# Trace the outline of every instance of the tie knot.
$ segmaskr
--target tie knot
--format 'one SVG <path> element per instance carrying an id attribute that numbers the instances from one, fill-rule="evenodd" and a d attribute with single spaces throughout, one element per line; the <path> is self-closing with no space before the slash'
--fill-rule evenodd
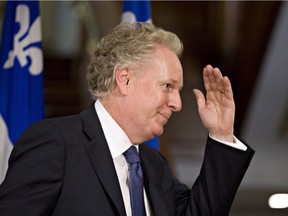
<path id="1" fill-rule="evenodd" d="M 127 161 L 130 165 L 141 162 L 139 155 L 135 146 L 132 146 L 123 153 Z"/>

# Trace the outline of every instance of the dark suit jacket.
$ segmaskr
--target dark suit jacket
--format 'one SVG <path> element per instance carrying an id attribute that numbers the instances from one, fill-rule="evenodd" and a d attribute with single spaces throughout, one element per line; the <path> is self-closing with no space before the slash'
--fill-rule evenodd
<path id="1" fill-rule="evenodd" d="M 42 215 L 65 216 L 99 216 L 126 215 L 120 188 L 111 156 L 98 118 L 93 105 L 79 115 L 46 120 L 36 123 L 26 130 L 14 148 L 9 161 L 9 169 L 5 179 L 0 188 L 0 216 L 38 216 Z M 245 152 L 218 143 L 208 138 L 204 159 L 200 175 L 191 189 L 180 183 L 172 176 L 166 161 L 159 152 L 141 143 L 139 149 L 145 179 L 144 183 L 154 216 L 184 215 L 221 216 L 228 215 L 234 196 L 250 162 L 254 152 L 250 148 Z"/>

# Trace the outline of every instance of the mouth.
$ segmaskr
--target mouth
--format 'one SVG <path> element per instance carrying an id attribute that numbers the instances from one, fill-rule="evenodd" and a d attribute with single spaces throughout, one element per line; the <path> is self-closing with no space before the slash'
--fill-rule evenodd
<path id="1" fill-rule="evenodd" d="M 162 116 L 165 120 L 165 124 L 166 124 L 171 116 L 171 113 L 169 113 L 159 112 L 160 116 Z"/>

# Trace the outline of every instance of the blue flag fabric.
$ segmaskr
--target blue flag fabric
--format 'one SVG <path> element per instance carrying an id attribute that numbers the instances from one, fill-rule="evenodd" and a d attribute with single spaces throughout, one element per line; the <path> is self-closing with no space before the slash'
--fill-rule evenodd
<path id="1" fill-rule="evenodd" d="M 151 13 L 151 5 L 150 1 L 146 1 L 148 0 L 144 1 L 124 1 L 123 7 L 122 22 L 128 22 L 130 23 L 138 21 L 139 22 L 152 22 Z"/>
<path id="2" fill-rule="evenodd" d="M 8 144 L 13 145 L 28 126 L 44 117 L 43 81 L 43 54 L 41 44 L 41 25 L 39 11 L 39 1 L 7 1 L 2 33 L 2 37 L 0 63 L 0 135 L 2 136 L 0 139 L 0 168 L 3 176 L 4 169 L 6 161 L 7 155 L 4 155 Z M 0 183 L 1 181 L 1 172 L 0 174 Z"/>
<path id="3" fill-rule="evenodd" d="M 140 22 L 152 22 L 151 13 L 151 5 L 150 1 L 146 0 L 147 1 L 124 1 L 123 7 L 123 11 L 122 18 L 121 22 L 125 22 L 132 23 L 137 21 Z M 155 137 L 155 138 L 146 142 L 149 146 L 156 148 L 154 149 L 159 149 L 159 137 Z"/>

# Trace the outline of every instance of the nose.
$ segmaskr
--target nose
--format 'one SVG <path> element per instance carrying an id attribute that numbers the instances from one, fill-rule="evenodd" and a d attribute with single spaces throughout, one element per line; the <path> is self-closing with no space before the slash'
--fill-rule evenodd
<path id="1" fill-rule="evenodd" d="M 172 110 L 174 112 L 179 112 L 182 108 L 182 102 L 181 97 L 179 91 L 176 92 L 170 95 L 168 105 Z"/>

